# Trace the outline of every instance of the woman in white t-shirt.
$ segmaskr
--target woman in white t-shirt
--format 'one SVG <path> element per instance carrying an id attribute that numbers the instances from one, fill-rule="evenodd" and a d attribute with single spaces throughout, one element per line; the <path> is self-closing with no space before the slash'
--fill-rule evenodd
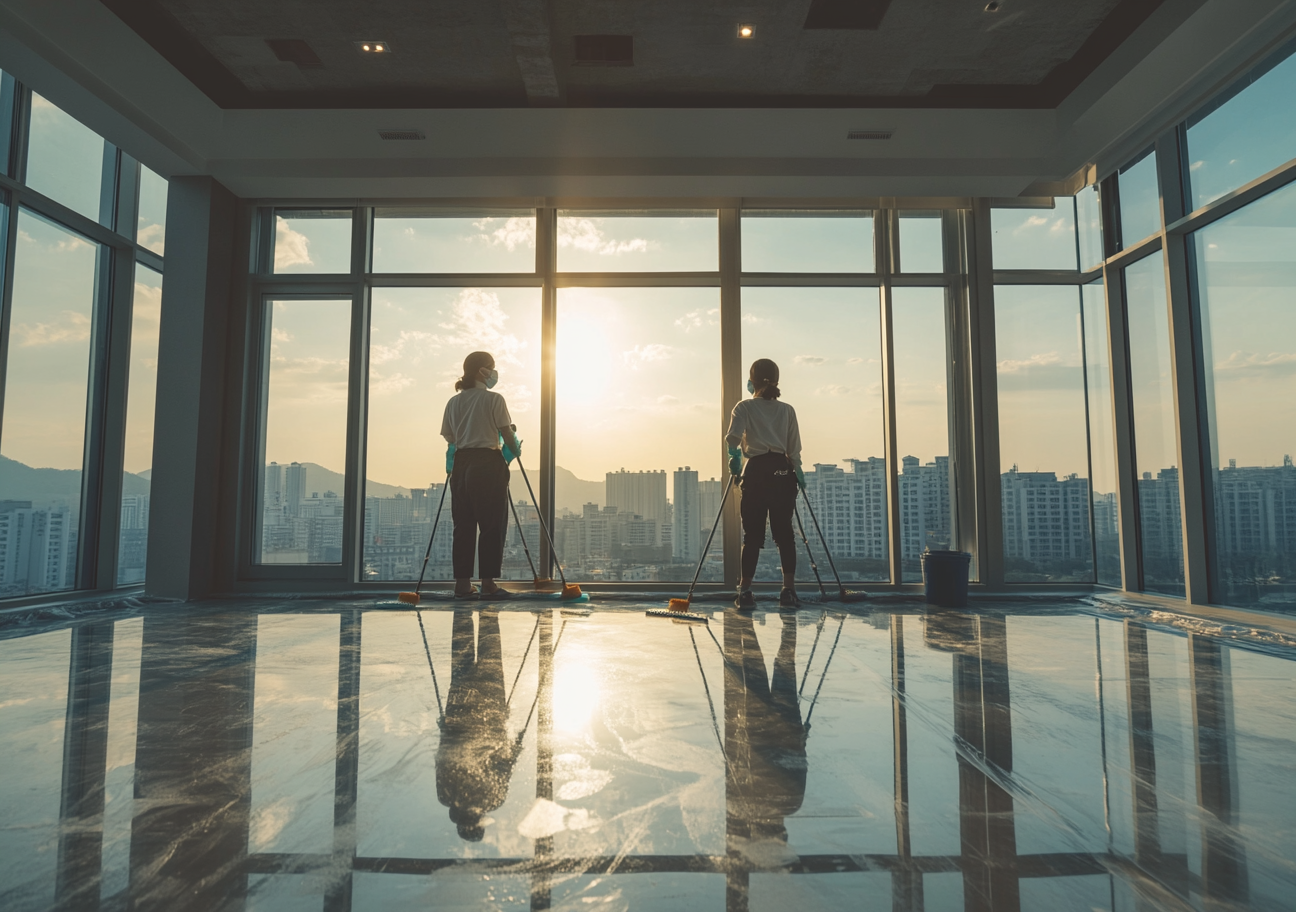
<path id="1" fill-rule="evenodd" d="M 509 463 L 521 451 L 504 397 L 490 390 L 499 379 L 492 354 L 474 351 L 464 360 L 462 377 L 455 382 L 456 394 L 446 405 L 441 433 L 449 445 L 447 453 L 453 524 L 452 558 L 456 598 L 470 598 L 479 592 L 471 584 L 475 557 L 481 581 L 480 598 L 494 600 L 508 598 L 512 594 L 495 583 L 501 574 L 505 538 L 507 534 Z"/>
<path id="2" fill-rule="evenodd" d="M 760 359 L 751 364 L 747 389 L 754 395 L 734 406 L 726 438 L 732 475 L 741 475 L 741 518 L 743 530 L 740 585 L 734 605 L 741 609 L 753 609 L 756 603 L 750 588 L 756 572 L 760 552 L 764 545 L 767 519 L 780 556 L 784 584 L 779 598 L 780 607 L 801 607 L 795 589 L 796 552 L 792 523 L 798 486 L 803 490 L 805 484 L 801 466 L 801 442 L 796 414 L 792 406 L 779 401 L 779 367 L 770 359 Z M 741 463 L 744 455 L 747 459 L 746 467 Z"/>

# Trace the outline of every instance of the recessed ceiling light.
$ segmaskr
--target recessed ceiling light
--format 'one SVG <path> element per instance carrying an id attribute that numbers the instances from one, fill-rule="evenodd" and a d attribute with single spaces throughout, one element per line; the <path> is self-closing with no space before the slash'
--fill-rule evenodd
<path id="1" fill-rule="evenodd" d="M 754 27 L 749 24 L 740 24 L 738 27 L 738 36 L 744 39 L 748 39 L 754 37 Z"/>
<path id="2" fill-rule="evenodd" d="M 356 45 L 362 53 L 375 54 L 381 54 L 390 53 L 391 49 L 388 42 L 381 40 L 366 40 L 357 42 Z"/>

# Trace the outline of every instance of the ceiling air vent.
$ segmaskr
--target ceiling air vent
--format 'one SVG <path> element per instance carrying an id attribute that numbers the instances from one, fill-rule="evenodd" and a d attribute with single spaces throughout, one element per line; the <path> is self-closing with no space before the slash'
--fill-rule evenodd
<path id="1" fill-rule="evenodd" d="M 379 129 L 377 132 L 381 139 L 387 141 L 394 141 L 425 140 L 426 136 L 423 131 L 416 129 Z"/>
<path id="2" fill-rule="evenodd" d="M 300 67 L 315 68 L 324 66 L 322 61 L 313 49 L 304 39 L 266 39 L 266 43 L 280 61 L 294 63 Z"/>
<path id="3" fill-rule="evenodd" d="M 892 0 L 812 0 L 803 29 L 878 30 Z"/>
<path id="4" fill-rule="evenodd" d="M 574 40 L 574 66 L 601 66 L 605 67 L 633 65 L 633 48 L 632 35 L 575 35 Z"/>
<path id="5" fill-rule="evenodd" d="M 872 130 L 856 130 L 848 131 L 847 136 L 847 140 L 888 140 L 892 138 L 893 134 L 893 130 L 877 129 Z"/>

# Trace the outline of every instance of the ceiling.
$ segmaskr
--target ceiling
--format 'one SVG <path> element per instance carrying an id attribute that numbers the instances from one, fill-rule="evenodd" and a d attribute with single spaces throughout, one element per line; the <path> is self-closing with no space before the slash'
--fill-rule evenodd
<path id="1" fill-rule="evenodd" d="M 101 0 L 119 17 L 222 109 L 254 108 L 753 107 L 1055 108 L 1163 4 L 1163 0 L 884 0 L 423 0 L 228 0 Z M 575 59 L 576 35 L 623 35 L 632 38 L 633 63 L 620 66 L 580 66 Z M 281 59 L 267 41 L 305 41 L 304 62 Z M 355 44 L 364 39 L 390 42 L 390 54 L 363 54 Z M 751 39 L 737 37 L 740 23 L 753 26 Z"/>

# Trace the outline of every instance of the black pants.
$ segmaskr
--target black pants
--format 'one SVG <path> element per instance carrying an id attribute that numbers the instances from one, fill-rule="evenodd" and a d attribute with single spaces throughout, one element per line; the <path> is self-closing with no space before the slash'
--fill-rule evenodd
<path id="1" fill-rule="evenodd" d="M 778 453 L 769 453 L 751 459 L 746 466 L 742 479 L 741 518 L 743 533 L 741 560 L 743 578 L 752 578 L 755 574 L 760 552 L 764 545 L 767 520 L 779 552 L 782 569 L 787 574 L 794 574 L 796 567 L 796 550 L 792 524 L 797 488 L 795 476 L 786 456 Z"/>
<path id="2" fill-rule="evenodd" d="M 470 579 L 473 575 L 475 551 L 480 577 L 493 579 L 501 577 L 503 553 L 507 530 L 509 469 L 498 449 L 472 448 L 456 451 L 450 482 L 454 528 L 452 554 L 453 571 L 456 579 Z"/>

